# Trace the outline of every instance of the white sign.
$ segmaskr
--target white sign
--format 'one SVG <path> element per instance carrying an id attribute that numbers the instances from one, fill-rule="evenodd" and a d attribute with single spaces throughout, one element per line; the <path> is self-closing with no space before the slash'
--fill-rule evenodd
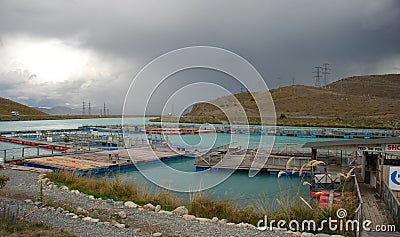
<path id="1" fill-rule="evenodd" d="M 388 180 L 389 184 L 389 188 L 393 190 L 400 190 L 400 166 L 389 166 L 389 175 Z"/>
<path id="2" fill-rule="evenodd" d="M 386 144 L 386 151 L 400 151 L 400 144 Z"/>
<path id="3" fill-rule="evenodd" d="M 379 152 L 383 151 L 382 147 L 371 147 L 362 146 L 358 147 L 359 152 L 360 151 L 373 152 Z"/>

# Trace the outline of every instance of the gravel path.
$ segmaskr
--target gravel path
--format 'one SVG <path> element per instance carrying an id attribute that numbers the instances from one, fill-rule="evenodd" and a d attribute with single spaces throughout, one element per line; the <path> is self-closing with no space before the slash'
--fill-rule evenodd
<path id="1" fill-rule="evenodd" d="M 47 225 L 68 231 L 78 236 L 151 236 L 156 233 L 162 233 L 163 236 L 266 236 L 275 237 L 280 236 L 284 237 L 294 235 L 279 231 L 274 232 L 268 231 L 261 231 L 247 227 L 229 226 L 224 224 L 209 222 L 201 222 L 197 220 L 189 221 L 169 213 L 157 213 L 153 211 L 124 207 L 123 203 L 110 200 L 98 200 L 81 193 L 75 193 L 55 187 L 49 187 L 43 184 L 44 190 L 44 198 L 47 203 L 52 203 L 50 207 L 38 208 L 39 203 L 33 204 L 24 202 L 25 199 L 37 200 L 39 193 L 38 173 L 23 171 L 19 171 L 7 169 L 0 171 L 0 175 L 4 174 L 10 177 L 10 180 L 4 188 L 0 190 L 0 202 L 13 209 L 19 208 L 23 210 L 22 213 L 27 213 L 30 211 L 35 210 L 26 220 L 37 222 L 42 222 Z M 72 219 L 72 213 L 68 214 L 68 210 L 76 213 L 77 208 L 82 208 L 85 213 L 80 218 Z M 95 219 L 100 219 L 98 223 L 90 223 L 81 219 L 85 216 L 89 216 Z M 114 214 L 121 211 L 125 212 L 128 217 L 122 219 Z M 116 222 L 125 224 L 127 228 L 119 228 L 115 226 Z M 53 208 L 61 205 L 64 208 Z"/>

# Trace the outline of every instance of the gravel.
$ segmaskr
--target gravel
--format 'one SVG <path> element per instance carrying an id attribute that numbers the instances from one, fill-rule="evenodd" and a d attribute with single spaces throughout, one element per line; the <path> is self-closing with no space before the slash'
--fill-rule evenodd
<path id="1" fill-rule="evenodd" d="M 0 190 L 0 202 L 13 209 L 21 208 L 23 214 L 35 210 L 27 219 L 28 221 L 41 222 L 49 226 L 65 230 L 78 236 L 153 236 L 153 234 L 165 236 L 268 236 L 273 237 L 280 236 L 284 237 L 294 235 L 280 231 L 261 231 L 250 228 L 239 227 L 235 225 L 231 226 L 213 222 L 202 222 L 194 220 L 190 221 L 174 215 L 169 215 L 163 211 L 159 213 L 152 211 L 124 207 L 122 202 L 117 202 L 110 200 L 101 200 L 90 198 L 85 194 L 73 192 L 55 187 L 51 188 L 43 184 L 44 199 L 46 203 L 51 203 L 55 206 L 60 206 L 64 209 L 49 207 L 39 208 L 32 203 L 22 201 L 28 199 L 36 201 L 39 195 L 39 189 L 38 174 L 25 171 L 20 171 L 8 169 L 0 171 L 0 174 L 4 174 L 10 177 L 10 180 L 4 188 Z M 66 214 L 70 211 L 76 211 L 78 207 L 84 210 L 86 215 L 81 215 L 80 218 L 73 218 L 73 214 Z M 84 216 L 89 216 L 93 219 L 99 219 L 99 224 L 81 220 Z M 105 222 L 117 224 L 125 224 L 128 228 L 118 228 Z M 124 219 L 118 218 L 118 213 L 122 211 L 128 216 Z"/>

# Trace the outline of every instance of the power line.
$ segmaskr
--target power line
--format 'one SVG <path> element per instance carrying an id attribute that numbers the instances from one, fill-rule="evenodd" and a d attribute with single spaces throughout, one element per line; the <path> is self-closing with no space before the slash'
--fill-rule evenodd
<path id="1" fill-rule="evenodd" d="M 317 87 L 321 87 L 321 76 L 322 78 L 321 73 L 322 67 L 320 66 L 316 66 L 318 67 L 313 67 L 317 70 L 313 72 L 315 74 L 314 79 L 315 77 L 315 86 Z"/>
<path id="2" fill-rule="evenodd" d="M 331 69 L 329 67 L 330 64 L 328 63 L 324 63 L 323 66 L 322 71 L 324 82 L 324 86 L 327 86 L 328 82 L 328 74 L 330 74 Z"/>
<path id="3" fill-rule="evenodd" d="M 83 99 L 82 106 L 82 114 L 85 115 L 85 102 Z"/>

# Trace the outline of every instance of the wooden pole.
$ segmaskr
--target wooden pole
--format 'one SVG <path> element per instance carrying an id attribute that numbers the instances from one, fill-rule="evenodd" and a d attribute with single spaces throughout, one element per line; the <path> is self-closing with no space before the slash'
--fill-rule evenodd
<path id="1" fill-rule="evenodd" d="M 310 183 L 311 184 L 310 187 L 310 191 L 312 191 L 314 187 L 314 166 L 311 167 Z M 317 158 L 317 149 L 313 148 L 312 147 L 311 158 L 312 160 L 316 160 Z"/>

